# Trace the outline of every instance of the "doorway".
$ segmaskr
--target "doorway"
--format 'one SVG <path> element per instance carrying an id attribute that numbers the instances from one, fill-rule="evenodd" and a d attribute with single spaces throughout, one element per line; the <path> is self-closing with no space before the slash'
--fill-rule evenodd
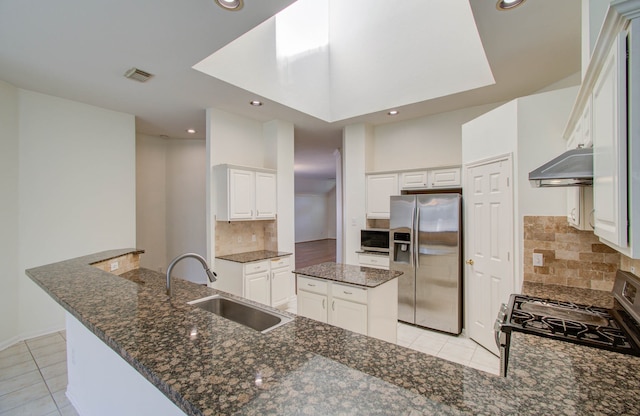
<path id="1" fill-rule="evenodd" d="M 467 320 L 466 325 L 469 337 L 497 356 L 498 350 L 495 342 L 493 325 L 501 304 L 513 290 L 514 263 L 513 258 L 513 212 L 512 161 L 510 155 L 465 166 L 465 214 L 467 234 L 466 243 L 465 285 L 466 289 Z"/>

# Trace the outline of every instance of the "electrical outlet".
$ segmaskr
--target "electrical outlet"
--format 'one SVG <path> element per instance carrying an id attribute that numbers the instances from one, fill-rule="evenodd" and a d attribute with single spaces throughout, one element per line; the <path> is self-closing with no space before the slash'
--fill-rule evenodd
<path id="1" fill-rule="evenodd" d="M 633 274 L 637 273 L 636 272 L 636 268 L 633 266 L 630 267 L 630 272 Z"/>
<path id="2" fill-rule="evenodd" d="M 251 240 L 252 242 L 256 242 L 256 235 L 254 234 L 252 234 Z"/>
<path id="3" fill-rule="evenodd" d="M 119 267 L 119 262 L 117 261 L 115 261 L 110 263 L 110 270 L 113 271 L 117 270 Z"/>
<path id="4" fill-rule="evenodd" d="M 539 267 L 543 266 L 544 263 L 543 258 L 543 254 L 541 253 L 533 253 L 533 266 L 537 266 Z"/>

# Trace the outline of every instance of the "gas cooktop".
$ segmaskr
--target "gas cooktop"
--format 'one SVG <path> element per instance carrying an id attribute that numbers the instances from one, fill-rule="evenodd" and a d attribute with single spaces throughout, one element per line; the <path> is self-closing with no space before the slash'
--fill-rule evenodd
<path id="1" fill-rule="evenodd" d="M 501 375 L 506 376 L 509 354 L 509 345 L 512 332 L 520 332 L 636 356 L 640 356 L 640 295 L 636 296 L 640 288 L 640 278 L 630 273 L 618 270 L 612 294 L 615 298 L 615 305 L 612 309 L 517 294 L 512 294 L 508 304 L 502 306 L 495 324 L 496 342 L 500 351 L 501 365 Z"/>

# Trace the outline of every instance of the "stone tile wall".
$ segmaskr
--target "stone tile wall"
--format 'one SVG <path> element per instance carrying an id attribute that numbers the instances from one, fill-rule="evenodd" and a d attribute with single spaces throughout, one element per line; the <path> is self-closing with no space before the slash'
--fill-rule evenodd
<path id="1" fill-rule="evenodd" d="M 568 225 L 566 217 L 562 216 L 553 217 L 541 216 L 524 216 L 524 248 L 523 257 L 524 281 L 608 291 L 612 289 L 616 271 L 621 267 L 621 258 L 632 261 L 604 244 L 590 231 L 580 231 Z M 543 253 L 544 264 L 542 267 L 533 266 L 533 253 Z"/>
<path id="2" fill-rule="evenodd" d="M 260 250 L 268 250 L 277 251 L 277 222 L 273 220 L 271 221 L 240 221 L 228 222 L 218 221 L 215 225 L 215 244 L 216 248 L 215 255 L 220 256 Z"/>
<path id="3" fill-rule="evenodd" d="M 92 266 L 96 267 L 107 272 L 119 275 L 129 271 L 139 269 L 139 260 L 140 254 L 136 253 L 128 253 L 128 254 L 111 259 L 92 264 Z M 118 267 L 115 271 L 111 271 L 111 263 L 118 262 Z"/>

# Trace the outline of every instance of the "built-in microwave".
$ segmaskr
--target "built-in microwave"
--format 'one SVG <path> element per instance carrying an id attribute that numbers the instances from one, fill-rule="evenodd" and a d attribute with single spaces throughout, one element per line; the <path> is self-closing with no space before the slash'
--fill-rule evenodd
<path id="1" fill-rule="evenodd" d="M 362 229 L 361 232 L 361 250 L 366 251 L 389 252 L 389 229 Z"/>

